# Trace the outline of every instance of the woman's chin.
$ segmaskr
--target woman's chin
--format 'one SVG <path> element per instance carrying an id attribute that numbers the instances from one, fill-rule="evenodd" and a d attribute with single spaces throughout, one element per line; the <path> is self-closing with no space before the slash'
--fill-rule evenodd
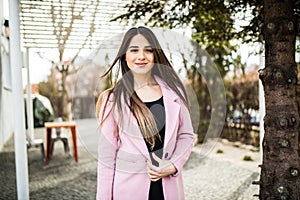
<path id="1" fill-rule="evenodd" d="M 132 70 L 133 72 L 133 74 L 142 75 L 147 75 L 151 73 L 151 69 L 147 69 L 146 67 L 137 67 Z"/>

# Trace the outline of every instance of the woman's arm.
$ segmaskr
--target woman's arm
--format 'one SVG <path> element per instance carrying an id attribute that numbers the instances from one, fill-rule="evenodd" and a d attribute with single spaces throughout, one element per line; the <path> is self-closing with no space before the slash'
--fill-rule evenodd
<path id="1" fill-rule="evenodd" d="M 97 184 L 97 200 L 112 200 L 114 175 L 115 171 L 115 163 L 116 153 L 118 146 L 117 130 L 117 126 L 114 119 L 112 109 L 112 101 L 108 100 L 105 107 L 105 103 L 108 97 L 107 92 L 100 95 L 101 101 L 97 103 L 99 108 L 99 132 L 98 155 L 98 161 Z"/>
<path id="2" fill-rule="evenodd" d="M 195 136 L 192 124 L 190 113 L 187 107 L 180 100 L 180 107 L 181 105 L 179 117 L 180 122 L 177 135 L 175 149 L 170 160 L 177 170 L 176 174 L 174 174 L 175 177 L 178 173 L 178 172 L 182 170 L 183 166 L 188 159 L 191 153 L 194 144 L 195 138 Z"/>

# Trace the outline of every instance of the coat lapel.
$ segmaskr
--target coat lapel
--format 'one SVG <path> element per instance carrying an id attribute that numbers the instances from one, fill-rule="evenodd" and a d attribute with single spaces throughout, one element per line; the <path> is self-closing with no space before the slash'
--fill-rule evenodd
<path id="1" fill-rule="evenodd" d="M 160 77 L 155 76 L 155 79 L 160 86 L 161 90 L 162 90 L 164 103 L 166 117 L 165 132 L 165 137 L 164 146 L 165 148 L 173 137 L 176 138 L 176 129 L 179 118 L 180 106 L 176 101 L 179 97 L 176 95 L 174 91 L 170 89 L 164 81 L 159 78 Z"/>

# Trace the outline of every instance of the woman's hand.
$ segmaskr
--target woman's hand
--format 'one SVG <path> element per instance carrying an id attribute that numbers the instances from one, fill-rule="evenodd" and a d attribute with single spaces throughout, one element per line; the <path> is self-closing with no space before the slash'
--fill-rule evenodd
<path id="1" fill-rule="evenodd" d="M 152 163 L 148 161 L 147 164 L 147 168 L 148 174 L 150 178 L 151 181 L 156 181 L 166 176 L 176 173 L 177 171 L 176 167 L 175 167 L 171 161 L 167 160 L 163 160 L 158 157 L 155 153 L 152 153 L 153 159 L 159 163 L 159 167 L 152 165 Z"/>

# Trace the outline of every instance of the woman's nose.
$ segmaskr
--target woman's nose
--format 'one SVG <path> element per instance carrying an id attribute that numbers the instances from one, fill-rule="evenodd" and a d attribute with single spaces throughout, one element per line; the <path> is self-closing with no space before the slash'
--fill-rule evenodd
<path id="1" fill-rule="evenodd" d="M 139 51 L 138 55 L 138 59 L 145 59 L 144 51 Z"/>

